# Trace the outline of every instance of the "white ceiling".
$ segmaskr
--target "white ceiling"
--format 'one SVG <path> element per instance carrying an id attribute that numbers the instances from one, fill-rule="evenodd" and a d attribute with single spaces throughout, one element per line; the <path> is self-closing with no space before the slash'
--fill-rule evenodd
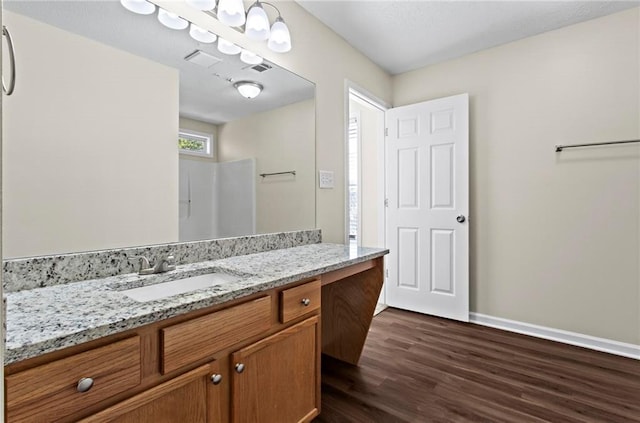
<path id="1" fill-rule="evenodd" d="M 284 69 L 272 64 L 273 68 L 261 73 L 240 61 L 239 55 L 229 56 L 218 52 L 215 44 L 198 43 L 190 37 L 187 30 L 179 31 L 168 29 L 159 23 L 155 14 L 145 16 L 132 13 L 123 8 L 118 0 L 96 0 L 92 1 L 64 0 L 4 0 L 3 7 L 10 11 L 15 12 L 151 60 L 178 69 L 180 74 L 180 115 L 186 117 L 217 124 L 226 122 L 256 113 L 314 97 L 315 88 L 314 84 Z M 261 83 L 265 88 L 257 98 L 250 100 L 241 97 L 233 86 L 233 81 L 249 80 Z M 197 49 L 204 51 L 221 59 L 221 62 L 208 69 L 185 61 L 184 58 Z"/>
<path id="2" fill-rule="evenodd" d="M 398 74 L 562 27 L 613 13 L 640 5 L 640 1 L 422 1 L 393 0 L 374 1 L 296 0 L 301 6 L 340 35 L 349 43 L 391 74 Z"/>

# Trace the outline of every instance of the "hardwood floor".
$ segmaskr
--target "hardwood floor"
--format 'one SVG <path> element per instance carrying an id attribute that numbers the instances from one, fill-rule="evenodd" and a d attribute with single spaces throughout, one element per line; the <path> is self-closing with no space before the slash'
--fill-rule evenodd
<path id="1" fill-rule="evenodd" d="M 462 323 L 389 308 L 375 317 L 359 366 L 352 366 L 324 356 L 322 364 L 322 413 L 313 423 L 378 422 L 384 423 L 415 422 L 593 422 L 603 423 L 640 422 L 640 361 L 471 324 Z"/>

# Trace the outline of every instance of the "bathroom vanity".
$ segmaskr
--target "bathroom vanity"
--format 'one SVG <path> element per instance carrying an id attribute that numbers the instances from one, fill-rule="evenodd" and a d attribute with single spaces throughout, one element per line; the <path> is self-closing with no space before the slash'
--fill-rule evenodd
<path id="1" fill-rule="evenodd" d="M 388 251 L 318 243 L 178 266 L 177 271 L 147 276 L 128 274 L 14 292 L 7 294 L 7 364 L 5 368 L 7 422 L 248 422 L 281 423 L 310 421 L 320 413 L 320 355 L 324 353 L 353 364 L 359 359 L 383 281 L 383 256 Z M 238 276 L 235 280 L 206 288 L 145 302 L 132 299 L 124 293 L 129 289 L 207 274 L 212 271 L 221 271 Z"/>

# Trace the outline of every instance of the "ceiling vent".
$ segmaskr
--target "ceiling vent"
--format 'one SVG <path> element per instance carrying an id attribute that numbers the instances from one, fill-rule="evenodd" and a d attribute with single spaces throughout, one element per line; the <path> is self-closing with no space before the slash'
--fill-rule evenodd
<path id="1" fill-rule="evenodd" d="M 199 50 L 196 50 L 190 54 L 185 57 L 184 60 L 206 68 L 209 68 L 223 61 L 222 59 Z"/>
<path id="2" fill-rule="evenodd" d="M 263 63 L 253 66 L 250 68 L 258 72 L 263 72 L 272 69 L 272 66 L 268 64 L 263 62 Z"/>

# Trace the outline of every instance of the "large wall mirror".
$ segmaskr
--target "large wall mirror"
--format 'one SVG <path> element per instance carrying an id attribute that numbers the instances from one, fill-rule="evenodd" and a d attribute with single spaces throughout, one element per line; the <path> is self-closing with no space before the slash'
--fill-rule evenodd
<path id="1" fill-rule="evenodd" d="M 185 31 L 172 30 L 160 25 L 155 14 L 146 16 L 130 13 L 117 1 L 62 1 L 4 0 L 4 22 L 13 36 L 16 51 L 17 83 L 15 93 L 3 101 L 3 258 L 10 258 L 315 228 L 315 84 L 269 62 L 251 66 L 241 61 L 239 55 L 226 55 L 217 50 L 217 45 L 197 42 Z M 233 84 L 239 81 L 255 81 L 265 88 L 255 99 L 243 98 Z"/>

